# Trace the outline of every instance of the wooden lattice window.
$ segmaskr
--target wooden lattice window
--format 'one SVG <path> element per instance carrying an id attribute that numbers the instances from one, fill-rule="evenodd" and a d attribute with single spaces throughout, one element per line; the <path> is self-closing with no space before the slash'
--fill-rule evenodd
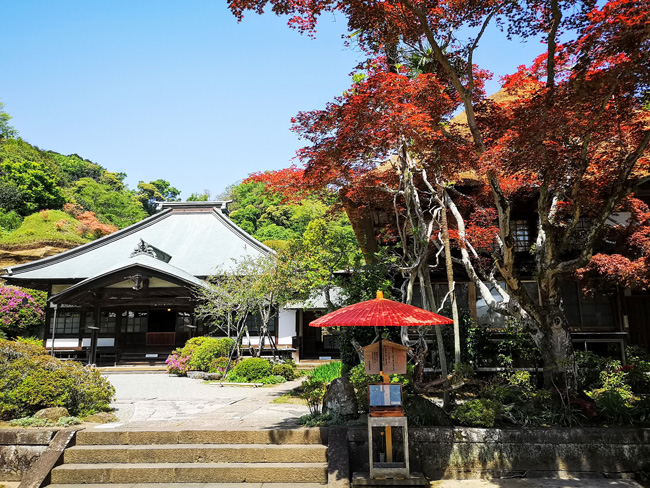
<path id="1" fill-rule="evenodd" d="M 121 332 L 126 333 L 140 333 L 147 332 L 148 318 L 148 313 L 143 311 L 126 311 L 122 313 Z"/>
<path id="2" fill-rule="evenodd" d="M 78 334 L 80 325 L 81 314 L 78 312 L 58 312 L 56 318 L 55 331 L 59 334 Z"/>
<path id="3" fill-rule="evenodd" d="M 529 252 L 532 245 L 532 236 L 530 223 L 526 220 L 515 220 L 511 222 L 511 230 L 514 241 L 515 242 L 514 247 L 515 252 Z"/>

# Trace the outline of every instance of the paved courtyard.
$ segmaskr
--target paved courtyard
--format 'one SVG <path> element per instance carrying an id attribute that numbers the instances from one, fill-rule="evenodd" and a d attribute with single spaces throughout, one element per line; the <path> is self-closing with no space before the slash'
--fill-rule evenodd
<path id="1" fill-rule="evenodd" d="M 107 424 L 102 428 L 150 428 L 154 426 L 163 427 L 204 428 L 269 428 L 297 426 L 296 419 L 309 412 L 305 405 L 285 404 L 275 404 L 270 402 L 300 384 L 301 380 L 293 381 L 271 387 L 258 388 L 234 386 L 222 386 L 200 380 L 157 373 L 107 373 L 106 376 L 116 389 L 116 399 L 112 405 L 121 422 L 117 424 Z"/>

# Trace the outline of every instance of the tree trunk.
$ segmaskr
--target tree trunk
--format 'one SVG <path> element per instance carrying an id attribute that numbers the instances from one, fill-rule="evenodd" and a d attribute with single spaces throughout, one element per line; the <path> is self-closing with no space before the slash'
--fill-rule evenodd
<path id="1" fill-rule="evenodd" d="M 561 309 L 553 307 L 544 317 L 544 322 L 542 326 L 543 334 L 534 336 L 542 356 L 544 385 L 548 389 L 575 390 L 577 386 L 577 379 L 574 352 L 568 323 Z"/>
<path id="2" fill-rule="evenodd" d="M 441 214 L 442 238 L 445 251 L 445 260 L 446 270 L 452 314 L 454 331 L 454 364 L 457 365 L 461 363 L 461 352 L 460 331 L 459 316 L 456 298 L 454 277 L 449 234 L 448 228 L 447 211 L 446 206 L 442 207 Z"/>

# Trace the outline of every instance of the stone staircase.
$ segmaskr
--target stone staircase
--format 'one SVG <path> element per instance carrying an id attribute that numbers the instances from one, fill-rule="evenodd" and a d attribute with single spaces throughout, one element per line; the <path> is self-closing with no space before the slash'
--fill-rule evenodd
<path id="1" fill-rule="evenodd" d="M 242 488 L 247 484 L 276 483 L 278 487 L 298 483 L 304 488 L 322 486 L 328 482 L 327 449 L 319 429 L 296 429 L 292 430 L 252 430 L 230 431 L 198 430 L 140 431 L 90 430 L 77 432 L 76 445 L 65 450 L 63 464 L 52 470 L 50 488 L 66 488 L 95 486 L 107 488 L 146 486 L 152 488 L 158 486 L 205 486 L 216 487 L 242 483 Z"/>

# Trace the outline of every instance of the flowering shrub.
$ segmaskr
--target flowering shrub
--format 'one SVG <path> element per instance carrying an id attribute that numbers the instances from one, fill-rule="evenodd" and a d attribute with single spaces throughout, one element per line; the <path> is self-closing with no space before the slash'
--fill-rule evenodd
<path id="1" fill-rule="evenodd" d="M 89 238 L 98 238 L 112 233 L 118 230 L 117 226 L 101 223 L 97 218 L 94 212 L 87 211 L 80 214 L 76 217 L 79 222 L 77 227 L 77 231 L 82 237 Z"/>
<path id="2" fill-rule="evenodd" d="M 43 323 L 45 316 L 45 294 L 37 291 L 28 291 L 21 289 L 12 287 L 0 286 L 0 331 L 11 337 L 28 332 Z"/>
<path id="3" fill-rule="evenodd" d="M 198 370 L 208 372 L 224 372 L 217 369 L 220 367 L 225 370 L 225 363 L 222 365 L 224 358 L 226 363 L 231 351 L 235 344 L 234 340 L 230 338 L 218 338 L 202 336 L 189 339 L 183 348 L 178 348 L 168 357 L 166 361 L 168 373 L 180 375 L 184 375 L 190 370 Z"/>
<path id="4" fill-rule="evenodd" d="M 170 374 L 181 375 L 185 375 L 189 369 L 188 361 L 189 362 L 191 356 L 183 355 L 182 348 L 176 348 L 166 360 L 165 362 L 167 365 L 167 372 Z"/>
<path id="5" fill-rule="evenodd" d="M 64 205 L 64 212 L 71 216 L 79 222 L 75 230 L 83 237 L 94 239 L 99 238 L 117 231 L 118 227 L 113 225 L 102 223 L 97 218 L 95 212 L 88 211 L 84 211 L 82 207 L 77 204 L 68 203 Z M 62 230 L 67 221 L 63 220 L 55 224 L 58 230 Z"/>
<path id="6" fill-rule="evenodd" d="M 219 373 L 223 375 L 226 371 L 228 365 L 229 359 L 226 357 L 220 357 L 213 360 L 210 364 L 208 372 L 211 373 Z M 230 370 L 235 364 L 235 362 L 233 361 L 230 366 Z"/>

